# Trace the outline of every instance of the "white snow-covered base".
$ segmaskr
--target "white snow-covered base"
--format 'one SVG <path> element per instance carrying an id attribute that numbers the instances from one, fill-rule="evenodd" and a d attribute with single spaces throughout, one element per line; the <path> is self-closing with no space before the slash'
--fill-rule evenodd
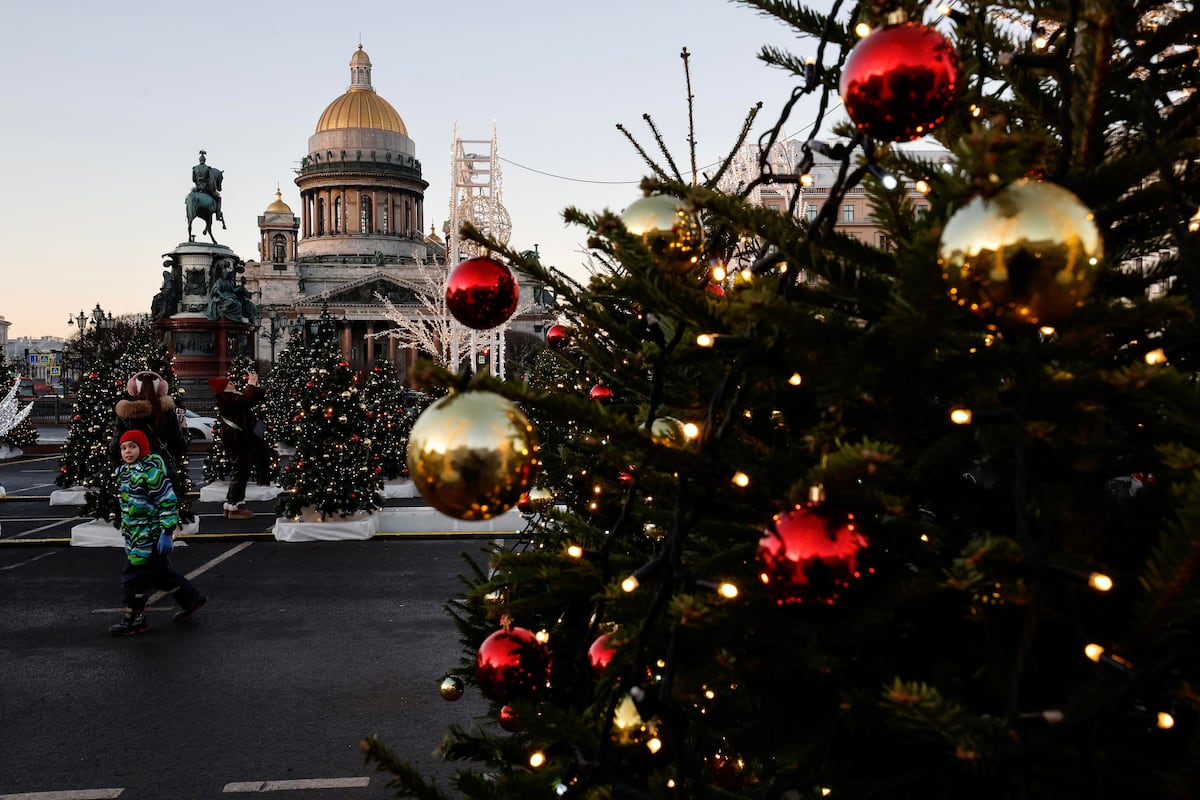
<path id="1" fill-rule="evenodd" d="M 24 451 L 19 448 L 13 447 L 7 444 L 0 444 L 0 461 L 14 459 L 23 455 Z"/>
<path id="2" fill-rule="evenodd" d="M 504 514 L 482 521 L 466 521 L 451 517 L 429 507 L 414 507 L 412 508 L 386 508 L 379 511 L 379 522 L 378 531 L 386 533 L 470 533 L 474 532 L 515 533 L 525 529 L 526 518 L 514 508 Z"/>
<path id="3" fill-rule="evenodd" d="M 277 518 L 273 531 L 276 540 L 289 542 L 350 540 L 361 540 L 370 539 L 378 530 L 378 513 L 360 512 L 353 516 L 344 518 L 336 516 L 326 521 L 319 521 L 319 515 L 310 507 L 305 507 L 299 521 L 282 518 Z"/>
<path id="4" fill-rule="evenodd" d="M 124 547 L 124 541 L 120 530 L 107 521 L 96 519 L 71 527 L 71 545 L 82 547 Z M 181 533 L 186 534 L 194 534 L 199 532 L 199 521 L 197 520 L 182 526 Z M 177 540 L 174 547 L 186 547 L 187 543 L 183 541 Z"/>
<path id="5" fill-rule="evenodd" d="M 384 483 L 382 491 L 380 493 L 382 497 L 386 499 L 397 498 L 414 498 L 419 496 L 414 483 L 408 479 L 396 479 Z"/>
<path id="6" fill-rule="evenodd" d="M 224 502 L 227 495 L 229 485 L 229 481 L 215 481 L 200 487 L 199 502 Z M 281 487 L 273 484 L 265 486 L 254 484 L 248 484 L 246 491 L 246 501 L 261 501 L 274 500 L 282 491 Z"/>
<path id="7" fill-rule="evenodd" d="M 59 489 L 51 492 L 49 502 L 49 506 L 61 506 L 86 505 L 86 488 L 79 486 L 63 489 Z"/>

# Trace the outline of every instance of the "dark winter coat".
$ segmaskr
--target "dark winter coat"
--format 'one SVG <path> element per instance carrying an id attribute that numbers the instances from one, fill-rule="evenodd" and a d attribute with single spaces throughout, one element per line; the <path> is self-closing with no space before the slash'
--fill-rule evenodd
<path id="1" fill-rule="evenodd" d="M 115 461 L 119 461 L 119 442 L 121 435 L 134 428 L 145 433 L 149 441 L 152 454 L 164 455 L 164 451 L 172 457 L 176 465 L 180 465 L 188 450 L 188 443 L 180 427 L 173 399 L 169 397 L 161 397 L 160 402 L 162 411 L 159 428 L 154 429 L 153 410 L 148 401 L 141 399 L 124 399 L 117 402 L 115 409 L 117 420 L 116 431 L 110 443 L 109 449 L 111 458 Z"/>
<path id="2" fill-rule="evenodd" d="M 227 453 L 252 451 L 260 445 L 260 440 L 251 433 L 256 419 L 252 408 L 262 400 L 265 392 L 260 386 L 250 384 L 240 393 L 225 391 L 216 395 L 219 423 L 221 427 L 221 441 Z"/>

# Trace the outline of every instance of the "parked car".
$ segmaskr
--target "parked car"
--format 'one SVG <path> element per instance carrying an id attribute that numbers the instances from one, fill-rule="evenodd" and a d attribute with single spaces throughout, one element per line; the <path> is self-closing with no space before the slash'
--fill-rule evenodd
<path id="1" fill-rule="evenodd" d="M 213 438 L 213 430 L 216 423 L 215 419 L 211 417 L 201 416 L 189 409 L 184 409 L 184 416 L 185 432 L 190 440 L 197 441 L 211 442 Z"/>

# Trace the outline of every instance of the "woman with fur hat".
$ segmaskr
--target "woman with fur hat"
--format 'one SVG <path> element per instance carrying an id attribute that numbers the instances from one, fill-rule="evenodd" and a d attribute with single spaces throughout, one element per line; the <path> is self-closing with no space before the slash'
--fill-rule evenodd
<path id="1" fill-rule="evenodd" d="M 115 408 L 116 430 L 110 445 L 110 456 L 115 463 L 119 458 L 119 440 L 122 435 L 131 430 L 138 430 L 146 435 L 152 453 L 162 456 L 179 501 L 179 513 L 184 524 L 194 519 L 187 497 L 190 484 L 185 473 L 188 444 L 175 413 L 175 403 L 170 396 L 168 382 L 155 372 L 146 370 L 134 374 L 127 383 L 126 391 L 130 398 L 118 401 Z"/>

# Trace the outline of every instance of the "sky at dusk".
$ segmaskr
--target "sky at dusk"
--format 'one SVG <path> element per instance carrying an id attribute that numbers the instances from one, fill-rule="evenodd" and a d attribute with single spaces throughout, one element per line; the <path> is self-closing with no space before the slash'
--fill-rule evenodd
<path id="1" fill-rule="evenodd" d="M 765 44 L 805 54 L 805 46 L 785 26 L 746 7 L 720 0 L 613 0 L 602 5 L 526 0 L 510 3 L 452 2 L 273 3 L 63 0 L 24 4 L 0 29 L 0 151 L 5 156 L 0 208 L 2 247 L 0 315 L 12 323 L 8 337 L 73 334 L 67 318 L 98 303 L 113 314 L 146 313 L 161 282 L 162 257 L 188 238 L 184 202 L 199 149 L 207 150 L 209 164 L 225 172 L 222 196 L 227 229 L 214 234 L 245 260 L 259 259 L 257 219 L 279 190 L 298 216 L 301 202 L 293 178 L 322 111 L 350 85 L 349 60 L 360 42 L 372 61 L 372 84 L 404 119 L 426 179 L 425 220 L 440 233 L 449 213 L 450 154 L 456 122 L 463 139 L 489 139 L 495 123 L 503 173 L 503 201 L 512 218 L 512 246 L 523 251 L 537 245 L 543 260 L 581 279 L 585 230 L 562 222 L 563 207 L 619 211 L 635 199 L 647 167 L 615 126 L 623 122 L 649 150 L 655 145 L 641 115 L 651 113 L 681 169 L 688 165 L 686 88 L 680 50 L 689 49 L 699 165 L 709 168 L 728 152 L 751 105 L 764 102 L 750 140 L 774 125 L 793 87 L 792 78 L 756 59 Z M 805 132 L 814 114 L 801 108 L 784 127 L 790 136 Z"/>

